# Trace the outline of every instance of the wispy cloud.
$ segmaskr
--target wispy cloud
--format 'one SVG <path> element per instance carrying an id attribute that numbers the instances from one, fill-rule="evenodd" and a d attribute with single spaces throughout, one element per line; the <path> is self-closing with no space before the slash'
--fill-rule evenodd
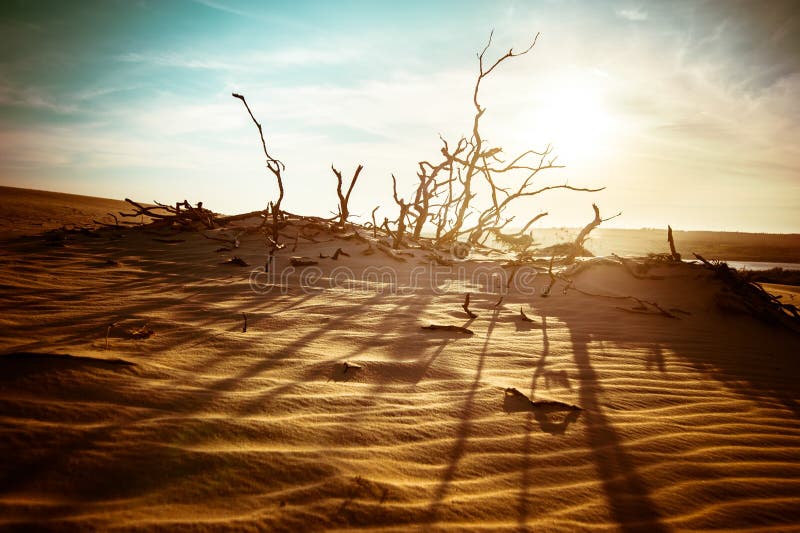
<path id="1" fill-rule="evenodd" d="M 648 20 L 648 13 L 638 7 L 630 8 L 622 9 L 617 11 L 617 15 L 624 19 L 636 22 Z"/>
<path id="2" fill-rule="evenodd" d="M 73 105 L 63 103 L 35 88 L 23 89 L 0 83 L 0 105 L 14 107 L 19 107 L 50 111 L 62 114 L 68 114 L 77 112 L 77 107 Z"/>
<path id="3" fill-rule="evenodd" d="M 226 57 L 218 57 L 200 52 L 131 52 L 115 56 L 115 60 L 124 63 L 134 63 L 160 67 L 183 68 L 197 70 L 235 71 L 249 71 L 259 68 L 326 65 L 340 64 L 360 58 L 365 53 L 361 50 L 353 47 L 326 47 L 322 48 L 300 47 L 291 47 L 265 52 L 246 52 Z"/>
<path id="4" fill-rule="evenodd" d="M 271 52 L 253 54 L 245 57 L 246 63 L 251 64 L 263 63 L 266 64 L 274 64 L 282 66 L 297 65 L 320 64 L 340 64 L 360 57 L 364 54 L 360 49 L 331 47 L 321 48 L 298 48 L 281 49 Z"/>
<path id="5" fill-rule="evenodd" d="M 79 101 L 86 101 L 126 92 L 133 91 L 141 89 L 145 85 L 140 85 L 125 86 L 105 86 L 87 87 L 80 90 L 72 95 L 73 98 Z"/>
<path id="6" fill-rule="evenodd" d="M 131 53 L 121 54 L 115 57 L 117 61 L 125 63 L 139 63 L 159 67 L 169 67 L 195 69 L 228 70 L 235 68 L 231 63 L 217 61 L 210 59 L 201 59 L 197 56 L 191 56 L 186 54 L 176 53 L 141 53 L 133 52 Z"/>
<path id="7" fill-rule="evenodd" d="M 192 0 L 193 2 L 207 7 L 215 10 L 250 18 L 253 14 L 237 8 L 231 6 L 225 3 L 215 1 L 211 0 Z"/>
<path id="8" fill-rule="evenodd" d="M 275 14 L 275 10 L 270 13 L 266 8 L 270 8 L 270 3 L 266 2 L 256 2 L 251 4 L 246 8 L 242 8 L 231 2 L 227 2 L 222 0 L 191 0 L 192 3 L 224 13 L 234 15 L 252 21 L 258 21 L 266 23 L 278 23 L 283 26 L 293 28 L 297 30 L 314 30 L 315 33 L 320 34 L 325 33 L 325 30 L 321 28 L 312 28 L 307 24 L 297 19 Z"/>

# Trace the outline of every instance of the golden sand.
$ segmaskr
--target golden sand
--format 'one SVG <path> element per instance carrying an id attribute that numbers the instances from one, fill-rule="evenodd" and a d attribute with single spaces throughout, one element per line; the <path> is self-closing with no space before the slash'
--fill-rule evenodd
<path id="1" fill-rule="evenodd" d="M 740 529 L 785 531 L 800 527 L 800 410 L 798 388 L 799 336 L 744 315 L 722 311 L 715 303 L 723 288 L 706 268 L 688 264 L 651 268 L 652 279 L 636 279 L 618 264 L 597 265 L 574 276 L 574 286 L 590 293 L 633 296 L 656 303 L 679 318 L 636 313 L 632 302 L 580 294 L 559 281 L 547 298 L 540 295 L 550 279 L 540 274 L 499 298 L 498 261 L 479 257 L 454 265 L 449 286 L 423 250 L 411 250 L 401 263 L 379 252 L 363 256 L 368 245 L 356 240 L 300 241 L 295 252 L 281 251 L 271 270 L 285 276 L 250 275 L 265 259 L 264 238 L 248 234 L 234 253 L 252 266 L 223 265 L 232 253 L 215 253 L 220 244 L 193 232 L 179 235 L 183 242 L 160 242 L 147 232 L 105 231 L 98 238 L 77 234 L 61 245 L 36 237 L 4 242 L 0 268 L 0 480 L 0 526 L 64 529 L 164 528 L 298 531 L 364 529 L 376 531 L 518 531 Z M 511 386 L 534 401 L 547 399 L 580 406 L 582 411 L 543 409 L 505 394 Z M 421 330 L 432 323 L 468 327 L 475 335 Z M 316 259 L 316 270 L 289 269 L 292 254 Z M 477 318 L 469 319 L 461 307 L 466 291 Z M 319 259 L 341 247 L 350 257 Z M 147 338 L 131 338 L 144 325 L 155 333 Z M 520 320 L 520 307 L 532 321 Z"/>

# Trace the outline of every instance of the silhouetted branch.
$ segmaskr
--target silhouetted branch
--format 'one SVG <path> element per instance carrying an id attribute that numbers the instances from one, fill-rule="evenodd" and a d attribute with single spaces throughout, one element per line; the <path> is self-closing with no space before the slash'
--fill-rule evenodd
<path id="1" fill-rule="evenodd" d="M 470 299 L 470 293 L 466 293 L 465 295 L 465 299 L 463 304 L 462 307 L 468 316 L 468 317 L 472 319 L 477 318 L 477 314 L 476 314 L 469 309 Z"/>
<path id="2" fill-rule="evenodd" d="M 269 154 L 264 137 L 262 126 L 257 120 L 251 110 L 244 96 L 236 93 L 232 93 L 233 97 L 241 100 L 258 130 L 263 150 L 267 163 L 267 167 L 275 176 L 277 180 L 279 189 L 279 197 L 275 204 L 275 205 L 279 210 L 284 194 L 284 190 L 281 173 L 285 169 L 285 165 L 279 160 L 274 158 Z"/>
<path id="3" fill-rule="evenodd" d="M 377 238 L 377 234 L 378 226 L 376 221 L 375 214 L 380 207 L 381 206 L 376 206 L 372 211 L 371 213 L 373 238 Z"/>
<path id="4" fill-rule="evenodd" d="M 542 292 L 541 297 L 548 297 L 553 286 L 557 280 L 557 276 L 553 272 L 554 255 L 552 255 L 549 264 L 548 271 L 548 275 L 550 279 L 550 283 L 545 288 Z"/>
<path id="5" fill-rule="evenodd" d="M 668 242 L 670 247 L 670 251 L 673 261 L 680 262 L 681 260 L 681 256 L 676 250 L 674 242 L 672 229 L 670 225 L 668 225 Z"/>
<path id="6" fill-rule="evenodd" d="M 349 215 L 349 200 L 353 189 L 360 174 L 363 169 L 363 165 L 359 164 L 354 173 L 346 193 L 343 193 L 342 189 L 343 185 L 342 173 L 331 165 L 331 168 L 337 178 L 337 193 L 339 200 L 339 226 L 344 227 Z"/>
<path id="7" fill-rule="evenodd" d="M 405 233 L 406 223 L 406 217 L 411 206 L 398 196 L 396 180 L 395 176 L 392 173 L 393 191 L 393 198 L 395 202 L 400 207 L 400 211 L 397 222 L 397 229 L 394 233 L 393 249 L 398 249 L 401 245 Z"/>
<path id="8" fill-rule="evenodd" d="M 572 247 L 572 251 L 567 258 L 567 262 L 570 262 L 574 260 L 576 256 L 584 250 L 584 243 L 590 232 L 603 222 L 610 220 L 619 216 L 622 214 L 621 212 L 611 217 L 603 219 L 600 215 L 599 208 L 593 202 L 592 207 L 595 215 L 592 221 L 590 222 L 580 231 L 575 240 Z"/>
<path id="9" fill-rule="evenodd" d="M 176 203 L 176 207 L 169 206 L 162 204 L 152 207 L 145 206 L 126 197 L 125 201 L 134 207 L 135 213 L 119 213 L 124 217 L 132 217 L 147 216 L 161 224 L 166 225 L 170 225 L 177 224 L 185 227 L 195 225 L 195 223 L 199 223 L 210 229 L 216 227 L 216 222 L 214 214 L 210 211 L 202 207 L 202 202 L 198 202 L 196 207 L 191 206 L 186 200 Z M 158 211 L 166 211 L 166 213 L 156 212 Z"/>
<path id="10" fill-rule="evenodd" d="M 778 323 L 788 327 L 796 332 L 800 332 L 800 314 L 794 305 L 781 303 L 778 298 L 770 294 L 760 285 L 749 280 L 723 262 L 710 262 L 695 252 L 693 255 L 698 259 L 708 268 L 713 271 L 715 276 L 730 289 L 731 295 L 717 301 L 719 307 L 749 313 L 767 323 Z"/>

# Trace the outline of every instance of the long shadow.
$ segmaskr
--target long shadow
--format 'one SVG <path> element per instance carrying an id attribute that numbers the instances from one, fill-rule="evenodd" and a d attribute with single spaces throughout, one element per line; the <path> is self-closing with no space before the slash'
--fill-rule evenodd
<path id="1" fill-rule="evenodd" d="M 282 395 L 287 393 L 302 383 L 307 383 L 309 379 L 325 375 L 323 370 L 343 358 L 348 359 L 356 357 L 361 354 L 380 339 L 389 335 L 402 326 L 398 325 L 392 327 L 388 324 L 378 332 L 374 332 L 357 347 L 346 354 L 342 353 L 335 353 L 314 365 L 310 370 L 295 381 L 267 391 L 238 409 L 239 414 L 252 414 L 260 407 Z M 330 329 L 351 319 L 362 311 L 371 308 L 373 303 L 386 296 L 378 293 L 359 305 L 352 307 L 326 323 L 325 327 L 316 329 L 281 349 L 287 353 L 291 353 L 296 349 L 312 341 L 331 333 Z M 274 357 L 254 366 L 244 374 L 231 379 L 240 379 L 268 369 L 271 365 L 270 361 L 274 361 Z M 395 304 L 386 314 L 390 316 L 412 306 L 414 302 L 410 300 L 405 304 Z M 382 389 L 376 388 L 370 394 L 376 394 Z"/>
<path id="2" fill-rule="evenodd" d="M 528 508 L 529 504 L 528 502 L 531 483 L 530 474 L 531 436 L 531 432 L 533 428 L 534 416 L 532 412 L 528 412 L 526 416 L 524 427 L 524 434 L 522 448 L 522 464 L 521 469 L 520 492 L 518 503 L 518 524 L 522 530 L 527 530 Z M 533 398 L 535 394 L 537 378 L 543 373 L 549 353 L 549 340 L 547 330 L 547 320 L 545 315 L 541 313 L 542 348 L 542 352 L 532 377 L 530 389 L 530 397 Z"/>
<path id="3" fill-rule="evenodd" d="M 0 478 L 0 491 L 5 492 L 19 490 L 51 471 L 63 469 L 75 455 L 89 452 L 109 441 L 115 432 L 161 413 L 148 413 L 127 418 L 123 421 L 111 423 L 94 430 L 77 434 L 74 438 L 64 439 L 62 446 L 43 449 L 42 453 L 32 454 L 30 459 L 18 462 Z M 183 405 L 181 412 L 196 412 L 239 380 L 255 375 L 276 363 L 273 358 L 251 366 L 232 378 L 220 380 L 210 387 L 211 394 L 194 398 L 191 392 L 176 391 L 173 397 L 174 403 Z M 51 319 L 17 329 L 21 331 L 31 331 L 76 324 L 86 325 L 98 320 L 108 321 L 107 311 L 98 311 L 90 308 L 78 316 L 72 315 L 67 319 Z M 118 308 L 114 314 L 128 316 L 155 310 L 163 311 L 171 299 L 166 296 L 158 295 L 140 302 Z M 157 271 L 150 274 L 137 273 L 132 281 L 125 286 L 129 288 L 145 286 L 150 283 L 167 283 L 170 276 L 169 272 Z M 326 331 L 326 326 L 315 330 L 285 348 L 284 355 L 292 353 L 292 349 L 321 335 Z M 77 290 L 70 288 L 55 296 L 55 301 L 67 302 L 73 299 Z M 74 335 L 60 336 L 59 343 L 69 343 L 74 340 L 85 339 L 85 330 Z M 16 348 L 17 351 L 48 346 L 46 341 L 35 341 Z M 0 309 L 15 304 L 13 297 L 0 301 Z M 13 292 L 18 296 L 24 297 L 29 291 L 21 287 Z M 200 368 L 207 369 L 214 365 L 215 361 L 205 361 Z M 92 286 L 93 291 L 103 291 L 105 283 Z M 309 298 L 294 298 L 291 307 Z M 125 291 L 125 287 L 116 286 L 115 294 Z M 336 320 L 345 320 L 350 313 L 344 313 Z M 353 306 L 348 312 L 357 312 L 361 306 Z M 204 269 L 210 272 L 215 272 L 213 267 Z M 170 348 L 180 348 L 180 343 Z M 172 386 L 180 383 L 172 380 Z M 148 264 L 147 268 L 152 268 L 153 264 Z M 192 337 L 186 344 L 194 341 Z M 196 279 L 204 279 L 201 275 Z"/>
<path id="4" fill-rule="evenodd" d="M 17 491 L 50 472 L 64 469 L 72 457 L 88 453 L 113 440 L 113 435 L 127 427 L 163 413 L 157 412 L 149 412 L 142 415 L 131 417 L 121 422 L 115 422 L 94 430 L 81 433 L 67 440 L 59 447 L 34 456 L 29 460 L 18 462 L 0 477 L 0 493 Z M 217 381 L 207 388 L 208 394 L 198 395 L 176 391 L 172 398 L 173 402 L 182 405 L 180 412 L 184 415 L 200 411 L 226 391 L 234 388 L 239 381 L 258 374 L 276 364 L 300 347 L 328 333 L 330 327 L 347 321 L 362 310 L 369 309 L 374 301 L 385 295 L 377 294 L 356 305 L 352 306 L 329 322 L 324 327 L 316 328 L 275 353 L 273 357 L 263 360 L 244 369 L 238 374 Z M 237 409 L 241 415 L 253 412 L 254 408 L 279 395 L 289 391 L 297 383 L 291 383 L 271 390 Z M 398 303 L 391 311 L 399 311 L 402 306 Z M 97 365 L 106 366 L 109 362 L 101 361 Z M 332 358 L 339 358 L 342 354 L 334 354 Z M 173 386 L 180 381 L 171 381 Z M 208 362 L 204 366 L 197 369 L 207 368 Z"/>
<path id="5" fill-rule="evenodd" d="M 531 438 L 535 417 L 534 413 L 529 411 L 526 415 L 522 448 L 522 464 L 521 469 L 520 492 L 518 500 L 518 524 L 522 530 L 526 530 L 529 513 L 528 509 L 529 503 L 528 501 L 531 483 L 530 474 Z M 547 327 L 547 318 L 544 313 L 540 313 L 542 338 L 542 351 L 533 374 L 530 387 L 530 399 L 535 397 L 537 380 L 544 373 L 550 346 Z"/>
<path id="6" fill-rule="evenodd" d="M 239 381 L 259 374 L 277 365 L 294 354 L 295 350 L 322 336 L 332 328 L 345 323 L 362 310 L 369 309 L 375 301 L 383 296 L 378 294 L 357 305 L 352 306 L 338 316 L 325 323 L 325 327 L 317 328 L 285 345 L 281 345 L 277 351 L 281 352 L 263 360 L 253 365 L 233 376 L 219 380 L 208 389 L 216 391 L 224 391 L 229 390 Z"/>
<path id="7" fill-rule="evenodd" d="M 673 322 L 659 317 L 624 316 L 629 320 L 610 320 L 592 330 L 592 337 L 580 330 L 586 328 L 585 318 L 568 310 L 548 312 L 567 323 L 579 379 L 579 403 L 584 409 L 587 441 L 613 518 L 623 531 L 664 530 L 665 526 L 632 456 L 626 452 L 622 439 L 603 407 L 603 388 L 592 365 L 588 345 L 590 340 L 653 346 L 645 364 L 653 372 L 667 372 L 664 353 L 674 354 L 745 398 L 774 408 L 773 398 L 800 418 L 796 381 L 800 343 L 765 327 L 759 338 L 746 338 L 751 330 L 744 327 L 740 333 L 731 325 L 715 325 L 704 333 L 707 337 L 726 336 L 728 346 L 735 346 L 753 359 L 737 354 L 718 354 L 708 346 L 683 342 L 674 328 L 690 323 L 691 319 Z M 333 327 L 346 325 L 351 314 L 364 312 L 371 299 L 340 309 L 341 315 L 290 343 L 275 350 L 231 376 L 214 381 L 201 396 L 189 403 L 189 413 L 199 410 L 244 380 L 280 364 L 306 344 L 319 339 Z M 448 461 L 429 507 L 427 525 L 435 523 L 464 456 L 473 428 L 472 415 L 489 344 L 500 311 L 495 310 L 487 328 L 486 339 L 477 364 L 475 377 L 465 397 L 453 445 L 447 457 Z M 70 455 L 81 453 L 114 438 L 113 430 L 153 415 L 148 414 L 118 422 L 112 428 L 90 432 L 72 442 L 67 438 L 67 450 L 50 450 L 32 462 L 22 463 L 14 471 L 30 480 L 55 468 L 65 470 Z M 531 412 L 526 413 L 520 499 L 517 504 L 518 524 L 524 528 L 528 518 L 531 481 L 529 469 L 535 421 L 543 431 L 557 431 Z M 141 266 L 147 272 L 131 282 L 128 288 L 145 286 L 151 282 L 168 283 L 174 276 L 168 265 L 151 263 Z M 534 368 L 530 393 L 534 397 L 541 378 L 549 378 L 546 366 L 549 344 L 546 316 L 542 315 L 542 355 Z M 120 308 L 120 312 L 139 314 L 158 309 L 169 300 L 169 296 L 160 296 Z M 241 413 L 246 414 L 261 404 L 285 393 L 296 384 L 287 384 L 270 390 L 241 406 Z M 106 313 L 87 309 L 78 318 L 72 317 L 67 322 L 81 321 L 90 323 L 104 318 Z M 365 337 L 362 345 L 347 356 L 355 356 L 396 328 Z M 205 275 L 221 275 L 215 265 L 202 265 L 195 278 L 202 281 Z M 759 373 L 759 367 L 780 366 L 785 377 L 777 380 L 769 372 Z M 65 324 L 59 318 L 26 327 L 25 331 Z M 197 363 L 197 371 L 224 363 L 225 356 Z M 199 295 L 225 295 L 220 288 L 193 287 Z M 56 300 L 66 303 L 75 300 L 77 288 L 56 296 Z M 443 338 L 425 367 L 431 364 L 449 342 Z M 287 310 L 314 296 L 291 296 Z M 184 405 L 192 392 L 176 392 L 174 399 Z M 19 304 L 14 299 L 0 300 L 0 308 Z M 27 289 L 21 289 L 14 294 L 22 299 L 31 293 Z M 114 285 L 110 281 L 95 291 Z M 16 481 L 16 487 L 25 486 L 25 481 Z M 374 390 L 380 392 L 383 384 L 378 384 Z M 658 320 L 664 320 L 662 329 L 658 324 Z M 184 345 L 197 340 L 192 337 Z M 180 369 L 188 375 L 192 370 Z M 607 313 L 619 312 L 609 308 Z M 80 340 L 80 332 L 73 339 Z"/>
<path id="8" fill-rule="evenodd" d="M 578 391 L 587 440 L 611 515 L 619 529 L 625 531 L 660 531 L 668 528 L 644 477 L 637 470 L 638 460 L 626 450 L 624 437 L 614 426 L 611 415 L 604 407 L 603 386 L 592 364 L 589 342 L 612 346 L 646 348 L 643 356 L 632 364 L 640 364 L 654 382 L 664 375 L 663 392 L 680 402 L 680 390 L 673 390 L 668 362 L 680 362 L 697 372 L 698 377 L 717 382 L 739 397 L 767 410 L 785 409 L 786 423 L 793 424 L 800 416 L 796 384 L 800 369 L 800 337 L 776 326 L 766 325 L 749 316 L 720 314 L 712 300 L 713 290 L 698 293 L 698 298 L 709 298 L 695 301 L 694 315 L 683 315 L 677 320 L 657 315 L 623 315 L 613 302 L 570 293 L 567 297 L 553 296 L 546 302 L 549 315 L 564 322 L 570 335 L 571 345 L 580 385 Z M 637 286 L 637 295 L 655 298 L 662 304 L 670 301 L 669 287 L 648 280 Z M 713 281 L 703 279 L 704 273 L 699 270 L 689 283 L 696 283 L 698 289 L 705 291 Z M 520 496 L 520 526 L 527 516 Z M 790 517 L 782 517 L 772 523 L 789 523 Z M 523 474 L 522 493 L 527 491 L 526 478 Z M 535 375 L 545 375 L 547 371 L 536 368 Z M 575 299 L 583 299 L 590 307 L 580 305 Z M 686 398 L 687 405 L 695 400 Z"/>
<path id="9" fill-rule="evenodd" d="M 646 369 L 650 372 L 655 365 L 662 374 L 666 372 L 665 360 L 664 359 L 662 347 L 656 342 L 648 354 L 646 362 Z"/>
<path id="10" fill-rule="evenodd" d="M 486 357 L 490 340 L 497 321 L 499 310 L 494 308 L 487 327 L 485 341 L 480 353 L 474 379 L 466 396 L 460 416 L 461 421 L 456 431 L 456 441 L 447 457 L 448 465 L 441 478 L 427 511 L 423 529 L 434 524 L 438 519 L 438 514 L 441 506 L 455 477 L 459 464 L 465 453 L 466 445 L 472 430 L 472 412 L 478 388 L 479 388 Z"/>
<path id="11" fill-rule="evenodd" d="M 638 474 L 631 458 L 624 449 L 621 438 L 604 412 L 599 396 L 602 392 L 602 385 L 591 363 L 588 349 L 589 335 L 570 327 L 572 348 L 580 382 L 579 397 L 580 404 L 583 408 L 588 443 L 613 517 L 623 532 L 644 531 L 655 532 L 667 530 L 643 480 Z"/>

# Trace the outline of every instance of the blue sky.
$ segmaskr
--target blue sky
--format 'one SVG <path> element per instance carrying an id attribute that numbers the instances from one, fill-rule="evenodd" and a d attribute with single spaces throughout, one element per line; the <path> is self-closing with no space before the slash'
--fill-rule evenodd
<path id="1" fill-rule="evenodd" d="M 568 2 L 308 2 L 182 1 L 27 2 L 9 0 L 0 11 L 0 184 L 147 201 L 201 200 L 217 211 L 236 212 L 261 208 L 276 195 L 275 183 L 265 170 L 256 131 L 232 91 L 244 93 L 264 128 L 271 152 L 287 164 L 285 209 L 322 215 L 335 210 L 335 183 L 330 163 L 349 173 L 361 162 L 366 166 L 351 202 L 353 213 L 367 216 L 375 205 L 391 217 L 391 172 L 409 195 L 415 183 L 416 161 L 437 157 L 439 132 L 452 140 L 470 131 L 470 93 L 477 67 L 475 55 L 495 28 L 494 53 L 527 46 L 537 31 L 542 34 L 532 53 L 502 66 L 482 88 L 486 135 L 508 153 L 552 144 L 565 168 L 542 174 L 541 182 L 608 187 L 596 195 L 556 192 L 521 203 L 515 210 L 520 219 L 544 209 L 550 213 L 541 226 L 582 225 L 590 217 L 593 200 L 606 212 L 624 212 L 609 225 L 784 232 L 800 232 L 800 30 L 796 2 Z"/>

